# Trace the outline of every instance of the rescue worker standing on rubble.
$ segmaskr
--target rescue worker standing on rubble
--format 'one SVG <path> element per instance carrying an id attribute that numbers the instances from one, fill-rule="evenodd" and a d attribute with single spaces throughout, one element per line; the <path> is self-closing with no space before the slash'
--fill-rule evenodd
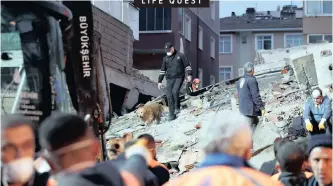
<path id="1" fill-rule="evenodd" d="M 312 99 L 308 99 L 306 103 L 305 102 L 304 115 L 305 127 L 310 133 L 312 135 L 323 133 L 332 133 L 332 105 L 331 101 L 327 96 L 323 96 L 322 94 L 322 90 L 319 88 L 315 88 L 312 92 Z"/>
<path id="2" fill-rule="evenodd" d="M 201 130 L 202 134 L 201 141 L 205 153 L 205 157 L 199 168 L 180 177 L 171 181 L 166 185 L 179 186 L 197 186 L 201 185 L 220 186 L 248 186 L 252 185 L 273 186 L 282 185 L 279 181 L 275 181 L 268 176 L 252 168 L 247 162 L 252 156 L 251 150 L 252 146 L 252 131 L 249 123 L 246 117 L 237 112 L 224 110 L 219 112 L 212 118 L 212 122 L 202 126 Z"/>
<path id="3" fill-rule="evenodd" d="M 254 130 L 257 125 L 259 122 L 258 116 L 264 116 L 265 112 L 265 105 L 262 100 L 260 95 L 258 83 L 256 78 L 254 75 L 254 67 L 253 63 L 249 62 L 247 62 L 244 66 L 244 75 L 237 83 L 237 90 L 239 106 L 240 113 L 247 117 L 249 120 Z"/>
<path id="4" fill-rule="evenodd" d="M 175 49 L 173 43 L 166 43 L 164 47 L 166 55 L 163 59 L 162 67 L 158 79 L 158 88 L 161 89 L 162 87 L 162 82 L 165 75 L 167 83 L 166 88 L 166 94 L 168 102 L 169 112 L 169 121 L 176 119 L 176 114 L 180 113 L 180 107 L 179 92 L 184 80 L 185 76 L 185 69 L 187 72 L 187 81 L 190 82 L 192 81 L 192 69 L 188 60 L 186 56 Z"/>

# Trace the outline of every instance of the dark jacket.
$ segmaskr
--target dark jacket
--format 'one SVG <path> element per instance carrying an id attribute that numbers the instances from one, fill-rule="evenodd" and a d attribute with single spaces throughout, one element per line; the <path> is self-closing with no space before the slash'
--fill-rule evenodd
<path id="1" fill-rule="evenodd" d="M 319 186 L 318 182 L 314 176 L 313 176 L 309 178 L 307 184 L 307 186 Z M 326 186 L 332 186 L 332 184 L 328 185 Z"/>
<path id="2" fill-rule="evenodd" d="M 276 168 L 276 161 L 275 159 L 267 162 L 264 162 L 260 168 L 260 172 L 262 172 L 270 176 L 274 175 L 274 174 L 278 173 L 277 169 Z"/>
<path id="3" fill-rule="evenodd" d="M 238 94 L 239 108 L 241 113 L 246 116 L 261 116 L 261 110 L 264 109 L 264 104 L 261 98 L 259 91 L 258 83 L 256 77 L 253 76 L 248 74 L 245 74 L 237 83 L 237 90 Z"/>
<path id="4" fill-rule="evenodd" d="M 158 184 L 159 180 L 154 174 L 154 173 L 149 170 L 147 166 L 147 169 L 142 169 L 142 171 L 145 171 L 145 179 L 144 177 L 145 186 L 156 186 L 160 184 Z M 111 163 L 117 167 L 119 167 L 123 166 L 123 165 L 126 160 L 124 153 L 121 153 L 115 160 L 109 161 Z"/>
<path id="5" fill-rule="evenodd" d="M 191 66 L 187 58 L 184 54 L 180 53 L 179 52 L 175 50 L 173 55 L 169 56 L 165 56 L 163 59 L 162 67 L 158 78 L 158 82 L 161 83 L 165 75 L 167 79 L 185 78 L 185 71 L 186 70 L 188 75 L 192 75 L 192 71 Z"/>
<path id="6" fill-rule="evenodd" d="M 310 119 L 308 120 L 312 121 L 310 120 L 315 120 L 318 124 L 322 118 L 326 118 L 324 119 L 328 120 L 331 118 L 332 114 L 332 102 L 326 95 L 325 97 L 324 95 L 322 104 L 317 109 L 312 99 L 308 99 L 306 103 L 305 104 L 304 117 L 303 115 L 304 120 Z"/>
<path id="7" fill-rule="evenodd" d="M 306 178 L 304 173 L 298 174 L 297 175 L 293 173 L 287 172 L 281 172 L 281 175 L 279 177 L 279 181 L 281 182 L 286 186 L 306 186 L 308 180 Z"/>
<path id="8" fill-rule="evenodd" d="M 57 180 L 57 186 L 96 186 L 100 185 L 109 186 L 124 186 L 124 182 L 117 167 L 112 164 L 108 162 L 104 162 L 97 164 L 93 167 L 88 168 L 78 173 L 76 173 L 68 175 L 60 176 Z"/>

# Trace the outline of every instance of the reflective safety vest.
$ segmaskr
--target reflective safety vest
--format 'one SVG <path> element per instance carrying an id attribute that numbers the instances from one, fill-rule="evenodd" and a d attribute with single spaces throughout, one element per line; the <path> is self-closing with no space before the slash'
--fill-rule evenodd
<path id="1" fill-rule="evenodd" d="M 279 177 L 281 173 L 280 171 L 279 173 L 277 173 L 272 176 L 270 177 L 275 180 L 279 180 Z M 309 179 L 313 174 L 313 173 L 305 171 L 304 173 L 306 178 Z"/>
<path id="2" fill-rule="evenodd" d="M 269 176 L 254 169 L 249 168 L 245 167 L 239 168 L 234 168 L 227 166 L 214 166 L 210 167 L 207 167 L 194 170 L 191 172 L 187 173 L 180 177 L 163 185 L 166 186 L 200 186 L 204 185 L 215 186 L 222 186 L 220 185 L 227 186 L 284 186 L 281 182 L 274 180 Z"/>

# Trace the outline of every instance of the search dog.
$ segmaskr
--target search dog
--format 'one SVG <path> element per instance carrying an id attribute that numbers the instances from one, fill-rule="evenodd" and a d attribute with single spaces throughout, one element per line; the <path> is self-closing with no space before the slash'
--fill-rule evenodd
<path id="1" fill-rule="evenodd" d="M 161 119 L 161 117 L 163 114 L 163 112 L 168 112 L 168 107 L 165 106 L 156 102 L 148 102 L 144 105 L 139 107 L 136 112 L 137 115 L 145 124 L 147 126 L 151 125 L 154 120 L 158 121 L 156 122 L 159 123 L 160 123 Z"/>

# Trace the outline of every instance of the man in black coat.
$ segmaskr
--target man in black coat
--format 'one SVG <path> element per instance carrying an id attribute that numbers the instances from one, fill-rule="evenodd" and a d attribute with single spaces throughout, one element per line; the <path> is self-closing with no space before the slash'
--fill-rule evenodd
<path id="1" fill-rule="evenodd" d="M 167 55 L 163 59 L 162 67 L 158 79 L 158 88 L 161 89 L 162 87 L 162 82 L 165 75 L 167 83 L 166 90 L 166 94 L 168 102 L 169 112 L 169 120 L 173 120 L 176 119 L 176 114 L 178 114 L 180 110 L 179 92 L 184 80 L 185 76 L 185 70 L 187 73 L 187 81 L 190 82 L 192 81 L 192 69 L 188 60 L 185 55 L 177 51 L 174 47 L 172 43 L 166 43 L 164 48 Z"/>
<path id="2" fill-rule="evenodd" d="M 250 120 L 250 122 L 253 126 L 253 131 L 259 122 L 258 116 L 263 116 L 265 113 L 265 105 L 262 100 L 260 94 L 257 80 L 255 76 L 254 75 L 254 67 L 253 63 L 249 62 L 247 62 L 244 67 L 244 75 L 237 83 L 237 91 L 239 103 L 239 108 L 240 112 Z"/>

